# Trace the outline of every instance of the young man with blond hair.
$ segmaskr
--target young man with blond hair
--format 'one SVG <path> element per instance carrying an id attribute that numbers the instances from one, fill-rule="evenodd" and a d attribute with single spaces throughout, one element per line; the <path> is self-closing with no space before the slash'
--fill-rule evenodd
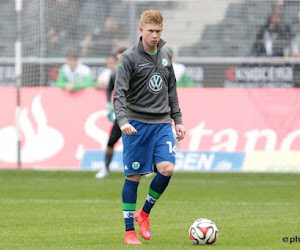
<path id="1" fill-rule="evenodd" d="M 151 237 L 149 217 L 151 209 L 167 187 L 175 167 L 175 143 L 172 128 L 172 120 L 174 120 L 177 140 L 182 140 L 185 136 L 186 131 L 182 123 L 182 115 L 179 106 L 176 85 L 176 81 L 172 65 L 170 52 L 163 47 L 165 43 L 161 38 L 163 27 L 163 16 L 158 10 L 149 10 L 142 13 L 140 30 L 141 36 L 137 45 L 127 49 L 122 55 L 117 70 L 114 97 L 113 97 L 116 118 L 122 132 L 123 146 L 123 161 L 125 176 L 125 182 L 122 190 L 123 214 L 125 225 L 125 244 L 142 244 L 138 237 L 134 228 L 134 219 L 138 222 L 141 236 L 148 241 Z M 153 172 L 157 172 L 150 185 L 143 208 L 135 213 L 137 197 L 137 190 L 141 176 Z"/>

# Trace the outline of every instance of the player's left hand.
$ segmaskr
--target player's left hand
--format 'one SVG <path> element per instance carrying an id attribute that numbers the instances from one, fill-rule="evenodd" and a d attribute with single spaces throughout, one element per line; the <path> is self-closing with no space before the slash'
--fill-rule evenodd
<path id="1" fill-rule="evenodd" d="M 184 139 L 186 132 L 186 131 L 183 125 L 181 124 L 176 124 L 178 125 L 175 125 L 176 134 L 176 138 L 178 141 L 182 141 L 180 140 Z"/>

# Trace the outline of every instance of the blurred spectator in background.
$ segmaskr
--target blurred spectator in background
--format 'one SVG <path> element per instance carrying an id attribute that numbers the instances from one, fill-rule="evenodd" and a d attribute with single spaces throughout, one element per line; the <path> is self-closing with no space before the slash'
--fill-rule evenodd
<path id="1" fill-rule="evenodd" d="M 91 69 L 86 65 L 85 65 L 78 61 L 78 52 L 75 50 L 71 50 L 67 52 L 66 57 L 66 63 L 60 67 L 58 75 L 57 82 L 56 80 L 57 87 L 64 89 L 69 92 L 71 92 L 89 87 L 95 87 L 95 83 L 92 76 Z"/>
<path id="2" fill-rule="evenodd" d="M 109 82 L 109 84 L 107 88 L 107 98 L 108 118 L 109 120 L 114 123 L 114 124 L 111 130 L 105 154 L 105 168 L 100 169 L 98 173 L 97 172 L 95 178 L 103 178 L 109 175 L 110 169 L 109 170 L 110 165 L 114 152 L 114 147 L 120 138 L 122 133 L 118 124 L 115 119 L 115 116 L 112 103 L 111 104 L 112 98 L 112 93 L 114 89 L 114 85 L 116 77 L 116 67 L 122 54 L 126 49 L 125 47 L 123 48 L 119 48 L 116 53 L 115 56 L 115 69 L 111 72 Z"/>
<path id="3" fill-rule="evenodd" d="M 82 6 L 83 0 L 76 1 L 66 0 L 57 0 L 53 1 L 45 1 L 45 20 L 47 36 L 47 47 L 46 56 L 63 56 L 69 48 L 74 48 L 79 47 L 78 40 L 78 17 Z"/>
<path id="4" fill-rule="evenodd" d="M 107 57 L 113 53 L 117 47 L 118 45 L 117 36 L 118 38 L 118 26 L 116 21 L 112 18 L 108 18 L 105 23 L 103 29 L 103 31 L 99 30 L 97 30 L 92 34 L 85 37 L 82 48 L 82 56 L 85 57 Z"/>
<path id="5" fill-rule="evenodd" d="M 277 4 L 273 9 L 269 15 L 267 23 L 261 27 L 259 31 L 256 36 L 256 40 L 253 47 L 253 54 L 256 56 L 282 56 L 290 54 L 291 35 L 291 31 L 290 26 L 282 23 L 282 5 L 277 6 Z"/>
<path id="6" fill-rule="evenodd" d="M 109 14 L 110 8 L 109 0 L 85 0 L 78 19 L 79 30 L 78 35 L 79 33 L 79 39 L 80 49 L 82 49 L 85 41 L 85 38 L 90 35 L 99 35 L 102 30 L 107 19 Z"/>
<path id="7" fill-rule="evenodd" d="M 117 38 L 120 39 L 127 39 L 130 32 L 129 29 L 132 24 L 130 23 L 131 17 L 133 14 L 130 9 L 130 6 L 132 6 L 132 1 L 124 0 L 113 0 L 115 1 L 110 1 L 110 11 L 108 16 L 113 19 L 116 23 L 118 27 L 118 34 Z M 137 3 L 133 5 L 135 5 L 135 11 L 137 11 L 136 15 L 140 15 L 138 13 L 138 8 L 139 4 Z M 143 1 L 143 6 L 145 6 L 145 1 Z"/>
<path id="8" fill-rule="evenodd" d="M 111 74 L 113 70 L 114 70 L 117 65 L 117 60 L 116 56 L 112 55 L 106 58 L 106 68 L 98 75 L 97 80 L 97 88 L 100 89 L 106 89 L 110 80 Z"/>
<path id="9" fill-rule="evenodd" d="M 195 87 L 195 83 L 189 75 L 184 64 L 178 63 L 177 63 L 173 61 L 173 67 L 175 75 L 177 87 Z M 170 48 L 167 49 L 170 51 L 172 59 L 174 60 L 174 53 L 172 49 Z"/>
<path id="10" fill-rule="evenodd" d="M 300 12 L 298 12 L 298 16 L 296 25 L 294 26 L 292 42 L 291 43 L 291 47 L 292 55 L 295 57 L 300 57 Z"/>
<path id="11" fill-rule="evenodd" d="M 276 12 L 280 12 L 283 13 L 284 8 L 285 4 L 285 0 L 277 0 L 273 8 Z"/>

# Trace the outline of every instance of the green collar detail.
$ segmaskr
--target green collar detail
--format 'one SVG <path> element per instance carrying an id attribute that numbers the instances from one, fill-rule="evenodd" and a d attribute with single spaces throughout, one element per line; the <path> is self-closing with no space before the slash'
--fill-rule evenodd
<path id="1" fill-rule="evenodd" d="M 150 55 L 154 55 L 157 54 L 157 51 L 156 51 L 152 53 L 150 53 L 146 52 Z"/>

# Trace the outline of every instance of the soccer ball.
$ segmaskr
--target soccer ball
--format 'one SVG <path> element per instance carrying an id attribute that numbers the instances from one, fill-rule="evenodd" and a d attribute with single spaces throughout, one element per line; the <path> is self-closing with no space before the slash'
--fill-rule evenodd
<path id="1" fill-rule="evenodd" d="M 218 230 L 214 222 L 208 219 L 202 218 L 197 220 L 191 225 L 191 226 L 189 230 L 189 236 L 193 243 L 193 244 L 198 245 L 214 244 L 217 239 L 218 235 Z"/>

